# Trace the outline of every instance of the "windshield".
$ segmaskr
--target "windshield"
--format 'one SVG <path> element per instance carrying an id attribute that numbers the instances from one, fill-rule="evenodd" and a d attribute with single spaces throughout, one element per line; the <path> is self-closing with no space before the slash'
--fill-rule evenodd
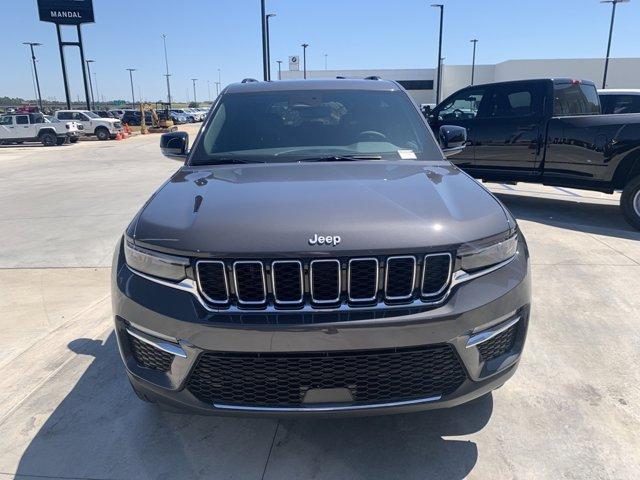
<path id="1" fill-rule="evenodd" d="M 209 164 L 224 160 L 267 162 L 284 162 L 349 156 L 367 158 L 426 160 L 441 160 L 442 156 L 419 112 L 403 92 L 395 91 L 337 90 L 281 91 L 225 94 L 216 108 L 190 160 L 190 164 Z"/>
<path id="2" fill-rule="evenodd" d="M 87 116 L 91 118 L 100 118 L 99 116 L 94 113 L 90 111 L 85 111 L 81 112 L 83 113 Z"/>

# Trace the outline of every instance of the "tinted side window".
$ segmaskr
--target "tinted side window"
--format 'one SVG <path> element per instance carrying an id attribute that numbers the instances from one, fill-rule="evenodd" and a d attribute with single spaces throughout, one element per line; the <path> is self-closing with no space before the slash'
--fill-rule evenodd
<path id="1" fill-rule="evenodd" d="M 478 113 L 485 91 L 484 89 L 468 89 L 457 93 L 444 102 L 440 110 L 435 113 L 444 120 L 469 119 L 475 118 Z"/>
<path id="2" fill-rule="evenodd" d="M 16 124 L 19 125 L 28 125 L 29 123 L 29 117 L 26 115 L 19 115 L 21 116 L 16 116 Z"/>
<path id="3" fill-rule="evenodd" d="M 71 112 L 59 112 L 58 111 L 57 116 L 60 120 L 71 120 L 73 119 L 72 114 Z"/>
<path id="4" fill-rule="evenodd" d="M 542 97 L 541 86 L 536 84 L 508 84 L 506 85 L 496 85 L 492 92 L 484 115 L 491 118 L 523 117 L 541 113 L 541 104 Z"/>
<path id="5" fill-rule="evenodd" d="M 554 116 L 591 115 L 600 113 L 600 104 L 595 86 L 588 84 L 574 83 L 568 84 L 558 84 L 554 85 Z"/>
<path id="6" fill-rule="evenodd" d="M 12 125 L 13 123 L 13 117 L 9 116 L 3 116 L 1 117 L 0 118 L 0 125 Z"/>
<path id="7" fill-rule="evenodd" d="M 603 95 L 600 97 L 602 108 L 602 113 L 607 114 L 639 113 L 640 113 L 640 95 L 627 95 L 621 94 L 619 95 Z"/>

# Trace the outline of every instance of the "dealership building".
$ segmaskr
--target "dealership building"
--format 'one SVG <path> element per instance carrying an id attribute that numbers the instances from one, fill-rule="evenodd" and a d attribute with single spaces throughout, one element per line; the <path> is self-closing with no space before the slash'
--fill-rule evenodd
<path id="1" fill-rule="evenodd" d="M 565 77 L 590 80 L 601 86 L 605 62 L 603 58 L 592 58 L 590 59 L 556 59 L 510 60 L 492 65 L 484 64 L 475 66 L 474 79 L 475 84 L 525 79 L 553 77 Z M 396 80 L 404 86 L 418 103 L 435 103 L 435 92 L 434 88 L 437 72 L 435 68 L 425 68 L 423 69 L 377 69 L 355 70 L 307 70 L 307 78 L 331 78 L 340 77 L 363 78 L 369 76 L 378 76 L 384 79 Z M 607 88 L 640 88 L 640 58 L 611 58 L 607 78 Z M 442 74 L 442 90 L 441 99 L 470 84 L 471 74 L 471 65 L 443 65 Z M 303 71 L 290 71 L 281 72 L 282 80 L 303 78 Z"/>

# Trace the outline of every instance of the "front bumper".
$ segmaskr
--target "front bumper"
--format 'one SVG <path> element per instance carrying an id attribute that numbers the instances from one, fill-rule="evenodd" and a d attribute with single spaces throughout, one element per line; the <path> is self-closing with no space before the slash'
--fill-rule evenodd
<path id="1" fill-rule="evenodd" d="M 159 285 L 132 272 L 125 264 L 120 243 L 115 254 L 112 283 L 112 297 L 117 337 L 121 355 L 134 388 L 150 399 L 192 412 L 221 414 L 298 415 L 340 415 L 396 413 L 455 406 L 483 395 L 498 387 L 514 374 L 524 346 L 530 313 L 530 276 L 526 244 L 522 241 L 516 258 L 503 268 L 456 287 L 445 304 L 415 313 L 345 322 L 283 325 L 251 325 L 227 322 L 228 316 L 206 310 L 191 293 Z M 187 387 L 188 380 L 193 373 L 198 359 L 205 352 L 281 353 L 286 356 L 298 352 L 366 352 L 378 349 L 397 349 L 433 345 L 450 345 L 464 371 L 464 379 L 454 391 L 441 395 L 362 404 L 350 401 L 311 403 L 294 408 L 225 404 L 201 401 Z M 133 355 L 130 341 L 131 335 L 175 354 L 168 371 L 162 372 L 140 366 Z M 483 359 L 478 341 L 494 338 L 507 327 L 514 327 L 514 341 L 507 350 L 495 358 Z"/>

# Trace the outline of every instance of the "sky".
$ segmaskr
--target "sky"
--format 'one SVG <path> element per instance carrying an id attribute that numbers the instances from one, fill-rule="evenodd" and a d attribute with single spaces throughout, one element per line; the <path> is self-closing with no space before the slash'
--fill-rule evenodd
<path id="1" fill-rule="evenodd" d="M 222 86 L 249 77 L 262 78 L 260 0 L 93 0 L 96 23 L 82 26 L 86 58 L 92 59 L 99 99 L 131 99 L 128 68 L 134 68 L 135 97 L 155 102 L 166 97 L 164 57 L 161 33 L 166 33 L 172 95 L 176 101 L 193 100 L 192 78 L 196 78 L 197 99 L 202 101 L 214 96 L 219 68 Z M 285 67 L 289 55 L 301 54 L 301 43 L 307 43 L 307 69 L 324 69 L 326 53 L 328 69 L 407 68 L 435 67 L 438 37 L 438 9 L 430 7 L 431 0 L 267 0 L 267 11 L 278 15 L 270 20 L 271 40 L 272 78 L 277 76 L 276 60 L 282 60 Z M 446 64 L 470 64 L 472 51 L 469 39 L 478 38 L 477 64 L 494 63 L 511 59 L 556 58 L 592 58 L 605 56 L 612 5 L 592 0 L 441 0 L 445 5 L 443 51 Z M 43 46 L 37 48 L 38 70 L 43 98 L 63 100 L 64 93 L 55 26 L 38 20 L 37 0 L 0 0 L 1 35 L 0 54 L 0 96 L 35 98 L 28 48 L 22 42 L 41 42 Z M 618 5 L 611 57 L 640 57 L 640 42 L 636 39 L 640 15 L 640 0 Z M 79 55 L 77 48 L 67 47 L 66 54 L 72 99 L 83 95 Z M 75 41 L 75 27 L 65 27 L 64 40 Z"/>

